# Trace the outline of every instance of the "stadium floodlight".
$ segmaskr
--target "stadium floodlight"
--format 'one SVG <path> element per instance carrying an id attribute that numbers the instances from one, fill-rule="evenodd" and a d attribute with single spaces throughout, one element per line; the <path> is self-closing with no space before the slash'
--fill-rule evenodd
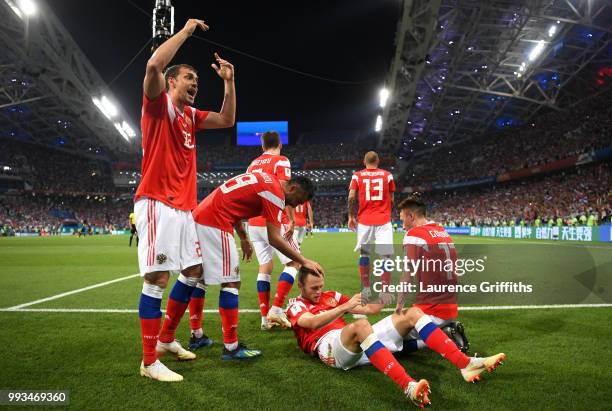
<path id="1" fill-rule="evenodd" d="M 122 123 L 116 122 L 114 124 L 115 127 L 118 131 L 124 138 L 125 140 L 129 142 L 130 141 L 130 137 L 134 137 L 135 135 L 134 131 L 133 130 L 127 123 L 128 122 L 123 121 Z"/>
<path id="2" fill-rule="evenodd" d="M 385 107 L 389 96 L 389 92 L 387 88 L 385 87 L 384 87 L 380 90 L 379 94 L 380 102 L 379 104 L 381 108 L 384 108 Z"/>
<path id="3" fill-rule="evenodd" d="M 100 111 L 110 120 L 118 114 L 118 109 L 106 96 L 102 96 L 101 100 L 95 97 L 91 99 L 93 102 Z"/>
<path id="4" fill-rule="evenodd" d="M 29 17 L 34 15 L 37 13 L 38 9 L 37 5 L 31 0 L 17 0 L 17 2 L 18 6 L 25 16 Z"/>
<path id="5" fill-rule="evenodd" d="M 132 138 L 136 137 L 136 134 L 131 126 L 125 121 L 122 122 L 122 127 L 123 129 L 130 138 Z"/>
<path id="6" fill-rule="evenodd" d="M 382 127 L 382 116 L 379 114 L 376 119 L 375 130 L 377 132 L 381 131 Z"/>
<path id="7" fill-rule="evenodd" d="M 530 52 L 528 57 L 529 61 L 533 61 L 541 54 L 544 49 L 545 45 L 544 40 L 540 40 L 534 48 Z"/>
<path id="8" fill-rule="evenodd" d="M 557 30 L 557 25 L 551 25 L 548 30 L 548 37 L 553 37 L 555 34 Z"/>

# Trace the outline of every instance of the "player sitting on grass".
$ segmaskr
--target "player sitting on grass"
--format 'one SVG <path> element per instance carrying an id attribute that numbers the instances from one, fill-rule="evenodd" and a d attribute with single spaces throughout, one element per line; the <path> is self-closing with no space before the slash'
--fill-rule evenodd
<path id="1" fill-rule="evenodd" d="M 301 349 L 311 355 L 318 355 L 322 362 L 332 367 L 348 370 L 357 366 L 372 364 L 401 387 L 405 394 L 415 405 L 423 407 L 429 403 L 430 386 L 426 380 L 415 381 L 390 352 L 402 351 L 405 338 L 414 328 L 428 347 L 442 355 L 459 369 L 465 381 L 472 382 L 479 379 L 480 374 L 486 370 L 492 372 L 505 358 L 503 352 L 490 357 L 467 357 L 423 311 L 414 307 L 393 314 L 372 325 L 364 317 L 348 325 L 342 317 L 348 313 L 365 315 L 378 314 L 383 306 L 379 304 L 368 304 L 362 307 L 362 297 L 360 293 L 350 298 L 336 291 L 324 291 L 324 278 L 301 268 L 298 277 L 299 297 L 292 301 L 288 309 L 288 316 Z"/>

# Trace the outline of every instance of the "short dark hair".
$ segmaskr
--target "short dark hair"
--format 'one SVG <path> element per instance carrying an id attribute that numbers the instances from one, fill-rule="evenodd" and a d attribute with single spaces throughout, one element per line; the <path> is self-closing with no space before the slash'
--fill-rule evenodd
<path id="1" fill-rule="evenodd" d="M 302 266 L 299 271 L 298 274 L 298 284 L 302 284 L 301 285 L 305 284 L 305 282 L 308 276 L 311 275 L 317 277 L 321 277 L 317 273 L 306 268 Z"/>
<path id="2" fill-rule="evenodd" d="M 414 196 L 411 196 L 404 199 L 399 203 L 397 207 L 399 211 L 404 209 L 408 209 L 414 212 L 420 216 L 426 217 L 427 213 L 426 208 L 426 204 L 420 199 Z"/>
<path id="3" fill-rule="evenodd" d="M 265 150 L 277 148 L 280 146 L 281 142 L 279 133 L 274 131 L 267 131 L 262 134 L 261 139 L 262 145 Z"/>
<path id="4" fill-rule="evenodd" d="M 192 71 L 196 73 L 197 75 L 197 70 L 193 67 L 187 64 L 179 64 L 168 67 L 164 72 L 165 85 L 167 90 L 169 89 L 169 78 L 176 78 L 179 74 L 181 68 L 184 68 Z"/>
<path id="5" fill-rule="evenodd" d="M 298 176 L 293 178 L 289 181 L 289 185 L 298 185 L 307 195 L 307 199 L 308 201 L 312 199 L 316 190 L 316 188 L 310 179 L 302 176 Z"/>

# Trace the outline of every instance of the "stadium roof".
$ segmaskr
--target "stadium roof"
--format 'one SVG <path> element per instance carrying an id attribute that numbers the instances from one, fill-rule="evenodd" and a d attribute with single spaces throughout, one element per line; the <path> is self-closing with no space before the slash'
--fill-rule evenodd
<path id="1" fill-rule="evenodd" d="M 86 153 L 110 154 L 114 152 L 134 153 L 139 148 L 138 129 L 113 98 L 100 76 L 59 20 L 44 3 L 18 0 L 0 0 L 0 49 L 0 136 L 4 136 L 51 145 Z M 26 6 L 33 8 L 32 15 L 28 17 Z"/>
<path id="2" fill-rule="evenodd" d="M 396 52 L 387 81 L 390 97 L 382 116 L 381 142 L 398 150 L 400 158 L 409 156 L 411 151 L 469 138 L 493 129 L 526 123 L 543 110 L 567 110 L 590 96 L 596 95 L 610 88 L 611 79 L 603 78 L 612 74 L 612 5 L 611 1 L 567 0 L 531 1 L 481 0 L 405 0 L 403 14 L 396 37 Z"/>

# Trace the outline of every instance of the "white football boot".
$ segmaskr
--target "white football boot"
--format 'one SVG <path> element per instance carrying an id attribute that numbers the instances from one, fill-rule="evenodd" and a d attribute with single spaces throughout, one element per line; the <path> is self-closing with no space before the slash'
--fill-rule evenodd
<path id="1" fill-rule="evenodd" d="M 158 359 L 154 363 L 148 366 L 144 366 L 144 362 L 141 362 L 140 369 L 140 375 L 144 377 L 150 378 L 154 380 L 165 382 L 179 382 L 183 380 L 183 377 L 179 374 L 174 372 L 169 369 L 162 363 Z"/>
<path id="2" fill-rule="evenodd" d="M 498 366 L 502 364 L 506 357 L 504 353 L 500 353 L 489 357 L 470 357 L 470 363 L 464 368 L 460 370 L 465 381 L 474 383 L 480 380 L 480 374 L 486 371 L 491 372 L 497 368 Z"/>
<path id="3" fill-rule="evenodd" d="M 190 351 L 184 349 L 177 340 L 175 340 L 169 343 L 164 343 L 158 340 L 157 343 L 156 350 L 159 357 L 163 356 L 167 353 L 172 353 L 178 360 L 183 361 L 187 361 L 196 359 L 196 354 Z"/>

